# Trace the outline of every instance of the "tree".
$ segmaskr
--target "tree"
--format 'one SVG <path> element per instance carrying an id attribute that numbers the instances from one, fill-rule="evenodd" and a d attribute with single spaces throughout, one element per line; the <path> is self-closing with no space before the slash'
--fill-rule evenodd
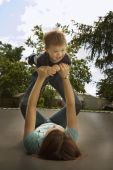
<path id="1" fill-rule="evenodd" d="M 74 24 L 77 26 L 78 30 L 78 40 L 77 38 L 78 43 L 82 46 L 84 46 L 84 50 L 85 49 L 89 51 L 90 49 L 90 55 L 87 57 L 89 61 L 95 61 L 95 66 L 99 68 L 104 74 L 107 78 L 105 80 L 101 80 L 97 85 L 98 90 L 97 93 L 99 95 L 108 98 L 106 99 L 110 99 L 113 97 L 111 96 L 113 93 L 113 88 L 107 88 L 111 86 L 111 84 L 110 82 L 113 82 L 113 77 L 108 76 L 110 75 L 112 75 L 113 71 L 112 72 L 113 64 L 113 12 L 111 11 L 104 17 L 99 17 L 99 20 L 96 22 L 94 22 L 93 26 L 86 25 L 82 24 Z M 109 71 L 109 75 L 108 74 Z"/>
<path id="2" fill-rule="evenodd" d="M 47 85 L 44 89 L 44 90 L 41 95 L 44 99 L 44 106 L 46 106 L 48 108 L 52 108 L 54 104 L 53 102 L 55 101 L 53 100 L 55 97 L 57 93 L 56 92 L 54 89 L 55 88 L 50 87 L 52 86 Z"/>
<path id="3" fill-rule="evenodd" d="M 101 80 L 101 81 L 97 83 L 98 90 L 97 94 L 102 97 L 104 97 L 110 101 L 112 102 L 113 100 L 113 68 L 111 69 L 105 70 L 105 72 L 106 78 Z"/>
<path id="4" fill-rule="evenodd" d="M 26 43 L 26 46 L 27 44 L 29 48 L 29 46 L 36 50 L 38 56 L 40 53 L 41 52 L 44 50 L 43 36 L 44 34 L 42 30 L 42 26 L 40 25 L 38 26 L 37 24 L 32 30 L 34 34 L 33 33 L 33 37 L 31 37 L 31 36 L 27 39 L 25 43 Z M 33 41 L 32 39 L 33 38 Z"/>
<path id="5" fill-rule="evenodd" d="M 23 47 L 23 46 L 13 48 L 12 45 L 7 43 L 8 44 L 4 43 L 4 45 L 1 40 L 0 42 L 0 57 L 7 59 L 9 59 L 9 61 L 16 62 L 14 61 L 19 61 L 21 59 L 23 50 L 25 50 Z"/>
<path id="6" fill-rule="evenodd" d="M 87 61 L 83 60 L 84 59 L 79 60 L 74 58 L 73 60 L 72 58 L 72 66 L 70 72 L 70 80 L 73 86 L 76 90 L 76 91 L 85 93 L 85 89 L 84 86 L 85 88 L 85 83 L 89 83 L 91 79 L 90 80 L 91 74 L 89 68 L 87 66 Z"/>
<path id="7" fill-rule="evenodd" d="M 12 48 L 12 45 L 8 44 L 4 44 L 1 42 L 0 41 L 1 46 L 0 44 L 0 96 L 5 96 L 7 97 L 16 95 L 18 93 L 24 92 L 27 86 L 28 86 L 28 82 L 30 81 L 31 73 L 33 68 L 29 68 L 26 62 L 24 62 L 20 61 L 22 55 L 22 51 L 25 49 L 22 47 L 18 47 Z"/>
<path id="8" fill-rule="evenodd" d="M 70 80 L 72 84 L 73 87 L 79 92 L 85 92 L 85 85 L 86 81 L 87 83 L 91 81 L 91 74 L 87 65 L 87 61 L 83 59 L 79 60 L 77 59 L 76 54 L 78 51 L 80 47 L 80 45 L 77 41 L 76 42 L 77 38 L 74 34 L 74 33 L 73 29 L 69 29 L 69 26 L 64 25 L 63 27 L 60 23 L 58 23 L 54 26 L 57 28 L 61 29 L 67 36 L 71 36 L 71 40 L 68 42 L 67 47 L 67 51 L 69 55 L 72 62 L 72 65 L 70 73 Z M 44 46 L 43 37 L 44 35 L 41 24 L 40 26 L 36 25 L 32 30 L 33 32 L 33 37 L 31 37 L 31 36 L 27 39 L 26 44 L 31 47 L 37 51 L 37 55 L 38 55 L 44 50 Z"/>

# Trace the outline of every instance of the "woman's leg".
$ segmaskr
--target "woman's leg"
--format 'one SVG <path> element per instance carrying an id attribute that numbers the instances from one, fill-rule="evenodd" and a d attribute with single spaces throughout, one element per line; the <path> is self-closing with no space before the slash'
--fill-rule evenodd
<path id="1" fill-rule="evenodd" d="M 66 103 L 65 106 L 62 108 L 52 116 L 50 118 L 51 121 L 60 125 L 64 127 L 65 128 L 67 124 L 66 109 Z M 66 101 L 65 98 L 64 90 L 62 80 L 59 74 L 57 73 L 53 78 L 52 76 L 49 80 L 49 83 L 55 88 L 64 100 L 65 101 Z M 80 111 L 81 107 L 81 103 L 78 97 L 75 92 L 74 90 L 75 102 L 75 106 L 76 112 L 77 116 Z"/>
<path id="2" fill-rule="evenodd" d="M 38 74 L 37 72 L 33 72 L 32 76 L 31 81 L 27 89 L 22 98 L 20 103 L 20 107 L 23 117 L 25 118 L 27 106 L 29 96 L 36 81 Z M 36 127 L 37 127 L 43 123 L 47 122 L 46 121 L 46 118 L 43 117 L 39 111 L 37 111 L 36 114 Z M 48 77 L 44 82 L 42 86 L 40 94 L 42 91 L 43 91 L 45 86 L 48 82 Z"/>

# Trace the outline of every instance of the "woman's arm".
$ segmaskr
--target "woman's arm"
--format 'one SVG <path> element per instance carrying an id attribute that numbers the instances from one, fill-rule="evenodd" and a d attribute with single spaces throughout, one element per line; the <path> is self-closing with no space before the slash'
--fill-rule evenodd
<path id="1" fill-rule="evenodd" d="M 60 66 L 60 70 L 59 73 L 62 78 L 62 80 L 64 88 L 64 92 L 66 100 L 66 104 L 67 120 L 67 126 L 71 128 L 76 128 L 77 130 L 77 120 L 76 113 L 75 104 L 76 100 L 75 102 L 74 92 L 71 84 L 69 78 L 65 79 L 65 75 L 66 77 L 68 73 L 69 75 L 69 69 L 70 69 L 69 65 L 63 64 L 63 63 L 58 66 Z"/>
<path id="2" fill-rule="evenodd" d="M 38 72 L 38 77 L 36 81 L 29 97 L 28 100 L 27 108 L 26 113 L 25 122 L 24 133 L 24 137 L 35 129 L 36 117 L 36 108 L 40 93 L 41 88 L 45 79 L 50 75 L 51 75 L 55 74 L 58 69 L 59 68 L 52 68 L 52 66 L 50 72 L 48 72 L 48 66 L 43 66 L 39 67 L 36 71 Z"/>
<path id="3" fill-rule="evenodd" d="M 29 97 L 28 102 L 26 113 L 25 122 L 24 133 L 24 137 L 29 133 L 33 131 L 35 129 L 36 117 L 36 108 L 37 102 L 39 98 L 41 88 L 43 83 L 45 79 L 43 78 L 38 77 L 36 81 Z"/>
<path id="4" fill-rule="evenodd" d="M 63 83 L 64 87 L 64 91 L 66 100 L 66 105 L 67 119 L 67 126 L 71 128 L 76 128 L 77 130 L 77 119 L 75 107 L 75 99 L 73 89 L 71 84 L 69 78 L 66 79 L 62 78 Z"/>

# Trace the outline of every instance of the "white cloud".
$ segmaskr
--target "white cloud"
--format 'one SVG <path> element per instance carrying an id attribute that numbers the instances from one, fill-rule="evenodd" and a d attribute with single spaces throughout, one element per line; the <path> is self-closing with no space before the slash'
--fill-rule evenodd
<path id="1" fill-rule="evenodd" d="M 29 47 L 28 48 L 25 44 L 24 48 L 25 46 L 25 49 L 22 54 L 23 54 L 22 59 L 22 61 L 25 61 L 26 60 L 26 56 L 27 57 L 31 54 L 33 53 L 33 49 Z"/>
<path id="2" fill-rule="evenodd" d="M 94 82 L 98 82 L 99 80 L 104 78 L 104 73 L 103 75 L 102 70 L 98 69 L 100 68 L 95 67 L 94 61 L 92 61 L 92 63 L 91 61 L 89 65 L 88 65 L 90 69 L 92 76 L 92 81 Z"/>
<path id="3" fill-rule="evenodd" d="M 86 84 L 85 87 L 86 93 L 90 94 L 91 95 L 96 96 L 96 84 L 90 83 L 88 84 Z"/>
<path id="4" fill-rule="evenodd" d="M 21 31 L 25 32 L 27 35 L 32 32 L 30 30 L 36 25 L 40 25 L 42 24 L 45 29 L 51 29 L 49 28 L 54 27 L 57 22 L 63 23 L 63 15 L 62 6 L 60 2 L 60 0 L 58 0 L 53 3 L 54 2 L 50 0 L 44 1 L 46 0 L 41 0 L 40 2 L 34 1 L 31 2 L 33 3 L 25 7 L 25 9 L 24 13 L 21 17 L 22 24 L 18 27 L 18 30 Z M 70 22 L 70 19 L 69 20 Z"/>
<path id="5" fill-rule="evenodd" d="M 2 41 L 2 43 L 8 43 L 15 47 L 19 46 L 18 40 L 16 41 L 15 37 L 11 36 L 8 36 L 4 37 L 0 36 L 0 41 Z"/>
<path id="6" fill-rule="evenodd" d="M 109 0 L 104 0 L 101 2 L 97 0 L 93 1 L 87 0 L 78 0 L 80 1 L 74 0 L 58 0 L 53 2 L 53 0 L 42 0 L 36 1 L 38 0 L 31 0 L 33 1 L 26 0 L 27 4 L 28 4 L 25 8 L 25 10 L 21 18 L 22 23 L 18 28 L 19 31 L 22 31 L 26 33 L 30 33 L 31 28 L 33 28 L 33 26 L 38 24 L 38 25 L 42 24 L 45 27 L 50 27 L 48 28 L 54 27 L 54 25 L 58 22 L 62 23 L 63 24 L 70 24 L 70 22 L 72 19 L 76 21 L 76 22 L 80 22 L 88 24 L 92 24 L 94 21 L 98 19 L 98 16 L 104 16 L 110 10 L 112 10 L 113 2 L 113 1 Z"/>
<path id="7" fill-rule="evenodd" d="M 107 0 L 103 0 L 103 5 L 97 0 L 93 1 L 87 0 L 86 1 L 82 0 L 76 1 L 78 0 L 58 0 L 53 2 L 53 0 L 42 0 L 36 1 L 38 0 L 31 0 L 33 1 L 26 0 L 27 5 L 25 7 L 24 12 L 21 16 L 21 23 L 22 24 L 18 25 L 17 29 L 20 33 L 22 31 L 24 34 L 25 41 L 31 34 L 32 36 L 32 32 L 31 29 L 36 25 L 42 25 L 44 31 L 47 31 L 53 28 L 57 22 L 61 23 L 62 25 L 66 24 L 67 26 L 69 23 L 70 27 L 72 25 L 71 21 L 72 19 L 78 22 L 89 24 L 91 24 L 96 20 L 98 19 L 98 16 L 103 16 L 111 9 L 112 9 L 113 2 L 111 2 L 111 0 L 105 1 Z M 98 6 L 97 4 L 98 2 Z"/>
<path id="8" fill-rule="evenodd" d="M 11 0 L 0 0 L 0 5 L 1 5 L 6 2 L 9 2 Z"/>

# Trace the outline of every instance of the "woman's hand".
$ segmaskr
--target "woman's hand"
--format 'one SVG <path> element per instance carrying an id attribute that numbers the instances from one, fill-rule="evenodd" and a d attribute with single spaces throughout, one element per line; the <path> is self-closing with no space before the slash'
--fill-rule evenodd
<path id="1" fill-rule="evenodd" d="M 69 75 L 70 67 L 68 64 L 61 63 L 60 65 L 59 63 L 60 71 L 58 71 L 58 72 L 62 78 L 67 77 L 65 76 Z"/>
<path id="2" fill-rule="evenodd" d="M 42 79 L 46 79 L 49 75 L 48 74 L 48 67 L 50 66 L 41 66 L 37 69 L 34 69 L 37 71 L 38 75 L 38 77 Z"/>

